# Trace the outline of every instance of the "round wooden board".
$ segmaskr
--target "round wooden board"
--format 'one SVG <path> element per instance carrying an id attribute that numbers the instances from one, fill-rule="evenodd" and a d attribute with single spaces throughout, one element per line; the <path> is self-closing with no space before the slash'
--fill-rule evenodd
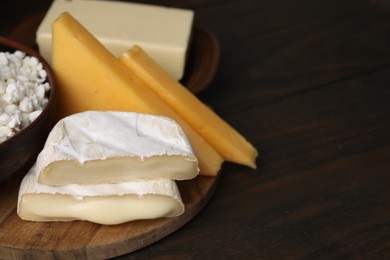
<path id="1" fill-rule="evenodd" d="M 177 182 L 184 203 L 186 208 L 185 213 L 178 217 L 135 221 L 113 226 L 100 225 L 83 221 L 61 222 L 31 222 L 21 220 L 16 213 L 17 199 L 19 187 L 23 174 L 20 175 L 0 184 L 0 259 L 42 259 L 51 258 L 74 259 L 100 259 L 113 257 L 129 253 L 158 241 L 181 227 L 197 215 L 209 201 L 217 186 L 220 176 L 212 177 L 198 177 L 192 180 Z"/>
<path id="2" fill-rule="evenodd" d="M 20 183 L 27 169 L 18 175 L 0 184 L 0 259 L 42 259 L 51 258 L 80 259 L 87 258 L 94 259 L 109 258 L 129 253 L 158 241 L 181 227 L 195 217 L 207 204 L 216 188 L 220 178 L 220 174 L 215 177 L 198 177 L 192 180 L 177 182 L 186 209 L 184 214 L 178 217 L 152 220 L 136 221 L 114 226 L 105 226 L 82 221 L 64 222 L 50 222 L 44 223 L 23 221 L 16 214 L 17 199 Z M 189 54 L 187 68 L 182 82 L 192 93 L 197 93 L 205 89 L 210 83 L 215 74 L 219 59 L 219 46 L 215 36 L 206 30 L 194 27 L 192 43 Z M 35 41 L 35 32 L 44 15 L 38 14 L 27 19 L 12 31 L 9 37 L 31 47 L 36 48 Z"/>

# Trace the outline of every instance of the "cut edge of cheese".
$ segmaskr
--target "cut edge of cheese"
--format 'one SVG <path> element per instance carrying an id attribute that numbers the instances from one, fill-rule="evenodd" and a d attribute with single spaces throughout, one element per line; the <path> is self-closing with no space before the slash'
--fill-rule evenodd
<path id="1" fill-rule="evenodd" d="M 182 129 L 175 121 L 167 117 L 130 112 L 108 111 L 87 111 L 71 115 L 60 120 L 53 128 L 49 134 L 44 146 L 37 159 L 39 182 L 49 185 L 61 185 L 74 183 L 85 184 L 92 184 L 130 181 L 136 179 L 147 179 L 166 178 L 176 180 L 192 179 L 198 175 L 198 161 L 187 138 Z"/>
<path id="2" fill-rule="evenodd" d="M 135 46 L 130 49 L 119 56 L 119 60 L 126 66 L 133 77 L 135 77 L 143 83 L 162 99 L 208 142 L 223 156 L 225 160 L 245 165 L 256 169 L 256 158 L 258 154 L 257 150 L 238 132 L 186 88 L 173 78 L 162 68 L 139 46 Z"/>
<path id="3" fill-rule="evenodd" d="M 52 66 L 57 81 L 58 91 L 58 109 L 60 118 L 72 114 L 89 110 L 107 110 L 128 111 L 166 116 L 174 120 L 182 127 L 190 142 L 195 154 L 199 161 L 200 175 L 215 176 L 219 171 L 224 160 L 222 156 L 191 127 L 171 108 L 155 94 L 141 83 L 136 81 L 128 72 L 127 68 L 118 60 L 89 32 L 76 20 L 69 13 L 65 12 L 59 16 L 52 26 L 53 45 Z"/>
<path id="4" fill-rule="evenodd" d="M 22 220 L 43 222 L 54 221 L 65 221 L 82 220 L 107 225 L 114 225 L 141 219 L 152 219 L 166 217 L 175 217 L 181 215 L 184 211 L 184 206 L 177 187 L 175 181 L 166 179 L 151 180 L 143 181 L 141 180 L 123 183 L 92 185 L 84 185 L 72 184 L 60 186 L 50 186 L 38 183 L 36 177 L 36 168 L 33 166 L 22 181 L 18 195 L 17 214 Z"/>
<path id="5" fill-rule="evenodd" d="M 81 164 L 75 160 L 60 160 L 54 161 L 44 167 L 38 176 L 38 182 L 49 185 L 84 184 L 96 184 L 111 183 L 126 182 L 138 179 L 146 179 L 144 180 L 163 178 L 175 180 L 186 180 L 195 178 L 198 174 L 197 161 L 192 158 L 188 158 L 176 156 L 154 156 L 140 161 L 140 157 L 125 157 L 93 160 L 89 160 Z"/>
<path id="6" fill-rule="evenodd" d="M 186 158 L 175 156 L 154 156 L 140 162 L 138 157 L 128 157 L 114 158 L 99 160 L 89 160 L 82 164 L 74 160 L 62 160 L 54 161 L 43 168 L 39 175 L 38 182 L 49 185 L 62 185 L 74 183 L 77 184 L 97 184 L 108 183 L 125 182 L 140 179 L 145 179 L 145 180 L 162 178 L 174 180 L 187 180 L 195 178 L 198 174 L 197 162 L 191 158 Z M 176 166 L 181 163 L 180 167 Z"/>

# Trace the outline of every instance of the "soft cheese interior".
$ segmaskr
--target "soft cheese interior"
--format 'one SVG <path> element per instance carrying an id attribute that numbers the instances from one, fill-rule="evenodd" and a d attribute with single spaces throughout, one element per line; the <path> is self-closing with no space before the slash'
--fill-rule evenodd
<path id="1" fill-rule="evenodd" d="M 88 111 L 69 116 L 59 121 L 50 133 L 43 149 L 37 158 L 37 173 L 39 182 L 47 185 L 82 184 L 91 184 L 125 182 L 137 179 L 150 179 L 163 178 L 181 180 L 194 178 L 199 172 L 197 159 L 193 153 L 191 146 L 180 126 L 174 121 L 165 117 L 137 113 L 109 111 L 105 112 L 95 111 Z"/>
<path id="2" fill-rule="evenodd" d="M 22 181 L 19 193 L 17 213 L 23 220 L 38 221 L 60 221 L 85 220 L 96 223 L 110 225 L 119 224 L 138 219 L 151 219 L 163 217 L 173 217 L 183 213 L 184 207 L 178 190 L 175 181 L 166 179 L 146 180 L 139 180 L 135 181 L 110 184 L 88 185 L 71 184 L 59 186 L 52 186 L 41 184 L 37 182 L 37 168 L 33 167 L 28 173 Z"/>

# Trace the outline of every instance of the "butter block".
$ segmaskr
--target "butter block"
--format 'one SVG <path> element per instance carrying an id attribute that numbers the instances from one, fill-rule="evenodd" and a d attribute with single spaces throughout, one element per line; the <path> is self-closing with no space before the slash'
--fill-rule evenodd
<path id="1" fill-rule="evenodd" d="M 245 165 L 256 169 L 256 158 L 258 154 L 257 150 L 236 130 L 220 117 L 211 109 L 186 88 L 173 78 L 161 67 L 139 46 L 134 46 L 119 57 L 120 61 L 125 65 L 133 76 L 142 82 L 163 100 L 193 128 L 223 156 L 225 160 Z"/>
<path id="2" fill-rule="evenodd" d="M 191 10 L 127 2 L 90 0 L 86 1 L 64 0 L 55 0 L 47 12 L 37 31 L 36 38 L 40 53 L 51 64 L 51 46 L 52 42 L 51 25 L 61 13 L 68 12 L 84 25 L 115 57 L 135 44 L 142 46 L 156 61 L 159 65 L 165 68 L 172 77 L 179 79 L 183 76 L 185 65 L 187 52 L 191 35 L 194 12 Z"/>
<path id="3" fill-rule="evenodd" d="M 223 162 L 222 156 L 193 129 L 171 108 L 162 100 L 144 85 L 132 77 L 125 66 L 102 45 L 99 41 L 68 13 L 63 13 L 53 24 L 53 58 L 52 67 L 57 81 L 58 101 L 57 106 L 58 116 L 61 118 L 76 113 L 92 110 L 107 111 L 127 111 L 166 116 L 171 118 L 181 126 L 190 142 L 195 154 L 199 161 L 200 175 L 213 176 L 217 174 Z"/>
<path id="4" fill-rule="evenodd" d="M 123 182 L 139 179 L 149 179 L 166 178 L 176 180 L 192 179 L 198 175 L 198 161 L 193 152 L 190 144 L 180 126 L 174 121 L 165 117 L 137 113 L 109 111 L 104 112 L 96 111 L 88 111 L 69 116 L 59 121 L 50 132 L 43 149 L 38 156 L 37 160 L 38 182 L 49 185 L 80 184 L 91 184 Z"/>
<path id="5" fill-rule="evenodd" d="M 88 221 L 100 224 L 113 225 L 141 219 L 152 219 L 164 217 L 174 217 L 180 215 L 184 212 L 184 206 L 177 187 L 175 181 L 166 179 L 150 180 L 140 180 L 128 182 L 109 184 L 87 185 L 70 184 L 61 186 L 52 186 L 41 184 L 37 182 L 37 170 L 34 166 L 24 178 L 21 184 L 18 198 L 17 213 L 22 220 L 46 222 L 49 221 L 66 221 L 81 220 Z"/>

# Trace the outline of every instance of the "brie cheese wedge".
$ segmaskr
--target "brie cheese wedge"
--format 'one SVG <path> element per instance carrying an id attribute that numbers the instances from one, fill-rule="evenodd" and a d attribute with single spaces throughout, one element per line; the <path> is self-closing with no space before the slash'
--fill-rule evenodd
<path id="1" fill-rule="evenodd" d="M 180 215 L 184 212 L 184 205 L 181 199 L 179 191 L 176 185 L 175 181 L 166 179 L 144 180 L 107 184 L 87 185 L 71 184 L 59 186 L 52 186 L 41 184 L 37 182 L 37 169 L 35 165 L 24 178 L 20 187 L 18 200 L 17 213 L 21 219 L 31 221 L 62 221 L 83 220 L 106 225 L 112 225 L 119 224 L 134 220 L 145 219 L 152 219 L 164 217 L 172 217 Z"/>
<path id="2" fill-rule="evenodd" d="M 198 161 L 184 132 L 176 122 L 166 117 L 138 113 L 110 111 L 106 112 L 96 111 L 88 111 L 69 116 L 59 121 L 53 128 L 48 137 L 43 149 L 37 158 L 36 167 L 38 182 L 49 185 L 82 184 L 96 184 L 126 182 L 137 179 L 148 179 L 165 178 L 175 180 L 193 179 L 199 173 Z"/>

